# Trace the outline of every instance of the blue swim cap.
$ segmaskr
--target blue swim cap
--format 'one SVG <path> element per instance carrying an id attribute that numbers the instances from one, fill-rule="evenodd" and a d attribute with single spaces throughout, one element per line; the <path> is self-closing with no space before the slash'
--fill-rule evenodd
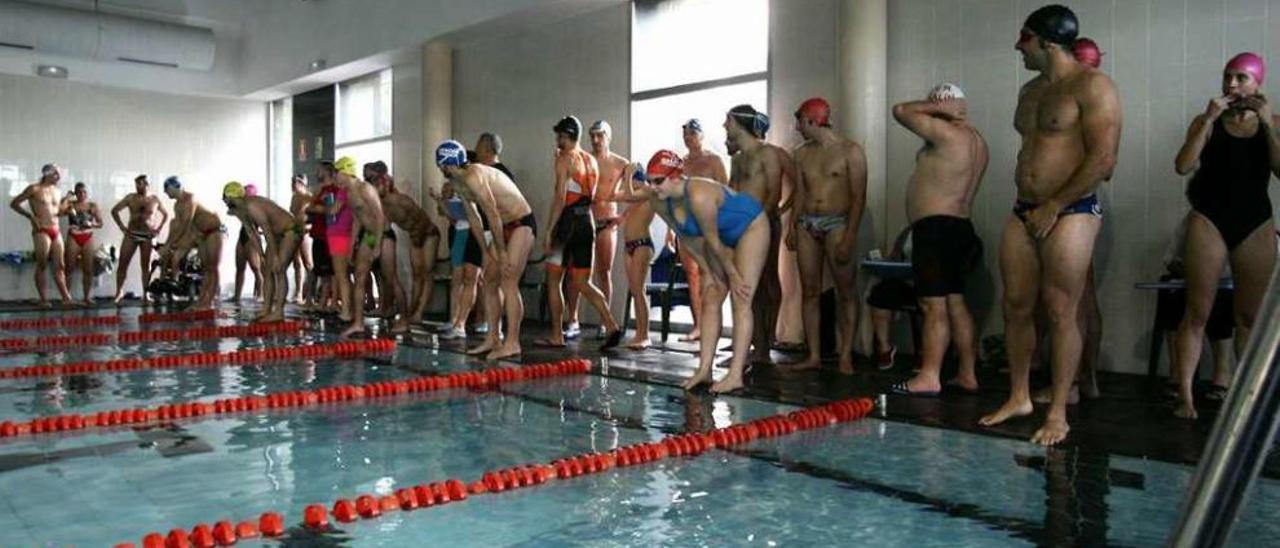
<path id="1" fill-rule="evenodd" d="M 165 190 L 171 189 L 180 190 L 182 189 L 182 183 L 177 176 L 171 176 L 166 178 L 163 184 Z"/>
<path id="2" fill-rule="evenodd" d="M 442 168 L 447 166 L 460 167 L 464 167 L 468 164 L 466 147 L 454 140 L 448 140 L 441 143 L 437 148 L 435 152 L 435 161 L 437 166 Z"/>

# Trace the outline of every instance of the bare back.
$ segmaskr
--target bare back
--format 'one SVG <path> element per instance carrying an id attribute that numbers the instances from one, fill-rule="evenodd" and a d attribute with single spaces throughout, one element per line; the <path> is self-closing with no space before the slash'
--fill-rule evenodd
<path id="1" fill-rule="evenodd" d="M 936 141 L 926 141 L 917 154 L 916 167 L 909 182 L 907 202 L 909 219 L 913 222 L 921 218 L 934 215 L 945 215 L 963 218 L 969 218 L 972 203 L 988 164 L 989 156 L 987 144 L 979 132 L 965 121 L 948 122 Z"/>
<path id="2" fill-rule="evenodd" d="M 1082 69 L 1054 83 L 1042 75 L 1023 85 L 1015 115 L 1015 128 L 1022 137 L 1015 174 L 1019 199 L 1038 204 L 1052 197 L 1065 186 L 1086 160 L 1090 138 L 1107 138 L 1110 142 L 1104 144 L 1114 156 L 1120 130 L 1118 95 L 1109 77 L 1091 68 Z M 1090 124 L 1110 126 L 1092 128 L 1096 133 L 1094 137 L 1087 137 L 1091 131 Z"/>
<path id="3" fill-rule="evenodd" d="M 348 197 L 352 213 L 356 220 L 365 231 L 381 233 L 386 230 L 387 219 L 377 192 L 373 185 L 350 177 L 347 183 Z"/>
<path id="4" fill-rule="evenodd" d="M 502 221 L 506 223 L 518 220 L 532 213 L 532 208 L 512 180 L 499 170 L 485 165 L 471 164 L 467 169 L 466 179 L 467 185 L 454 185 L 455 192 L 467 200 L 478 204 L 481 199 L 477 192 L 486 190 L 491 193 Z M 483 216 L 482 210 L 478 212 Z"/>
<path id="5" fill-rule="evenodd" d="M 794 154 L 795 162 L 803 188 L 801 194 L 803 203 L 798 204 L 798 210 L 805 214 L 824 215 L 837 215 L 849 212 L 856 197 L 862 195 L 854 188 L 859 180 L 865 188 L 866 169 L 865 156 L 860 145 L 853 141 L 842 138 L 827 145 L 811 140 L 797 148 Z"/>
<path id="6" fill-rule="evenodd" d="M 291 213 L 269 199 L 259 196 L 249 196 L 244 198 L 245 202 L 245 211 L 240 215 L 243 221 L 246 217 L 256 227 L 277 238 L 294 228 L 296 221 Z"/>
<path id="7" fill-rule="evenodd" d="M 295 191 L 292 195 L 289 211 L 297 218 L 305 221 L 306 217 L 306 208 L 314 202 L 314 197 L 311 193 L 306 191 L 298 192 Z"/>
<path id="8" fill-rule="evenodd" d="M 416 240 L 424 239 L 431 234 L 433 226 L 426 211 L 421 207 L 409 196 L 396 192 L 389 192 L 382 196 L 382 206 L 388 223 L 399 226 L 407 232 Z"/>

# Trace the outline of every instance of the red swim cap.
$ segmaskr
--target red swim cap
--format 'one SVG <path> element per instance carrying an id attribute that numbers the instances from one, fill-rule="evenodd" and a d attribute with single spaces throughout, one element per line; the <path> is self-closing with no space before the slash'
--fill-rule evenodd
<path id="1" fill-rule="evenodd" d="M 819 97 L 815 97 L 806 100 L 802 103 L 795 113 L 796 119 L 805 119 L 813 122 L 821 126 L 830 127 L 830 104 L 824 99 Z"/>
<path id="2" fill-rule="evenodd" d="M 1094 68 L 1099 68 L 1103 54 L 1096 42 L 1088 38 L 1079 38 L 1073 43 L 1072 48 L 1073 54 L 1076 60 L 1081 63 Z"/>
<path id="3" fill-rule="evenodd" d="M 1256 54 L 1249 52 L 1245 52 L 1237 55 L 1228 62 L 1224 70 L 1236 70 L 1246 72 L 1252 75 L 1256 82 L 1261 85 L 1264 82 L 1266 70 L 1263 58 Z"/>
<path id="4" fill-rule="evenodd" d="M 669 150 L 660 150 L 652 156 L 647 165 L 646 172 L 647 177 L 651 180 L 660 177 L 668 177 L 683 173 L 683 159 L 676 153 Z"/>

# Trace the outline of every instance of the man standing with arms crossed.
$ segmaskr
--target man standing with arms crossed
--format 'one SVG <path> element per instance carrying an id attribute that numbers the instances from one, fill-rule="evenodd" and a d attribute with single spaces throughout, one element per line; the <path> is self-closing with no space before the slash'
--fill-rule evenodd
<path id="1" fill-rule="evenodd" d="M 54 261 L 54 281 L 60 293 L 64 304 L 69 304 L 72 299 L 68 291 L 64 263 L 64 243 L 58 229 L 58 213 L 60 197 L 57 186 L 61 176 L 59 167 L 54 164 L 46 164 L 41 170 L 42 176 L 39 181 L 30 185 L 11 201 L 10 207 L 31 222 L 35 264 L 35 284 L 41 308 L 49 306 L 46 294 L 45 273 L 51 253 Z M 28 209 L 24 210 L 21 206 L 23 201 L 27 202 Z"/>
<path id="2" fill-rule="evenodd" d="M 967 120 L 967 102 L 959 87 L 946 82 L 934 88 L 926 100 L 897 104 L 893 110 L 894 119 L 925 142 L 918 154 L 916 169 L 910 180 L 907 196 L 907 211 L 912 224 L 913 251 L 912 262 L 915 286 L 923 316 L 922 362 L 920 371 L 913 379 L 893 385 L 891 392 L 902 395 L 937 396 L 941 391 L 940 371 L 949 344 L 954 341 L 960 357 L 960 372 L 949 385 L 967 392 L 977 392 L 978 384 L 974 370 L 976 359 L 974 323 L 964 299 L 966 277 L 981 257 L 981 243 L 969 218 L 971 206 L 989 159 L 987 146 L 982 136 Z"/>
<path id="3" fill-rule="evenodd" d="M 979 420 L 981 425 L 990 426 L 1033 413 L 1028 377 L 1036 339 L 1034 311 L 1038 299 L 1043 299 L 1051 322 L 1053 395 L 1045 422 L 1030 441 L 1046 446 L 1059 444 L 1069 433 L 1066 414 L 1069 393 L 1081 355 L 1082 337 L 1076 319 L 1102 217 L 1094 191 L 1113 174 L 1121 131 L 1121 107 L 1117 91 L 1110 77 L 1075 60 L 1070 49 L 1078 34 L 1078 22 L 1072 10 L 1058 4 L 1036 9 L 1026 20 L 1016 47 L 1022 54 L 1025 67 L 1041 74 L 1023 86 L 1015 115 L 1015 128 L 1023 138 L 1015 175 L 1019 198 L 1004 230 L 1000 259 L 1004 290 L 1004 311 L 1011 380 L 1011 396 L 1001 408 Z"/>
<path id="4" fill-rule="evenodd" d="M 795 114 L 797 130 L 806 141 L 795 152 L 795 162 L 798 174 L 793 199 L 795 224 L 787 245 L 797 251 L 797 259 L 802 285 L 802 302 L 808 358 L 793 368 L 799 370 L 816 369 L 821 366 L 820 324 L 821 316 L 819 301 L 823 286 L 823 272 L 830 267 L 837 298 L 837 347 L 840 374 L 853 374 L 853 347 L 858 312 L 857 267 L 854 250 L 865 204 L 867 169 L 865 153 L 860 145 L 835 133 L 830 124 L 831 110 L 827 101 L 821 98 L 812 98 L 803 102 Z"/>

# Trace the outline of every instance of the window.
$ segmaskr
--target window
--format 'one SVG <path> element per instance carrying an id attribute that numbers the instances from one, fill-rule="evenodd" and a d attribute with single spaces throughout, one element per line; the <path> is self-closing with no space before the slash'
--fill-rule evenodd
<path id="1" fill-rule="evenodd" d="M 293 130 L 293 99 L 290 97 L 270 103 L 270 121 L 269 174 L 269 197 L 279 203 L 288 203 L 292 195 L 291 185 L 294 168 L 292 152 Z"/>
<path id="2" fill-rule="evenodd" d="M 769 0 L 634 0 L 633 5 L 632 32 L 631 156 L 634 160 L 643 163 L 660 148 L 685 153 L 681 126 L 690 118 L 698 118 L 704 127 L 704 148 L 726 156 L 724 122 L 728 109 L 740 104 L 750 104 L 760 110 L 767 110 L 769 71 Z M 691 323 L 692 317 L 686 308 L 676 308 L 672 317 L 676 322 Z M 731 324 L 730 302 L 726 299 L 723 317 L 726 326 Z M 666 233 L 665 223 L 655 219 L 655 233 Z"/>
<path id="3" fill-rule="evenodd" d="M 392 150 L 392 69 L 382 71 L 341 83 L 337 87 L 335 138 L 335 157 L 350 156 L 360 165 L 381 160 L 389 166 L 393 165 Z"/>

